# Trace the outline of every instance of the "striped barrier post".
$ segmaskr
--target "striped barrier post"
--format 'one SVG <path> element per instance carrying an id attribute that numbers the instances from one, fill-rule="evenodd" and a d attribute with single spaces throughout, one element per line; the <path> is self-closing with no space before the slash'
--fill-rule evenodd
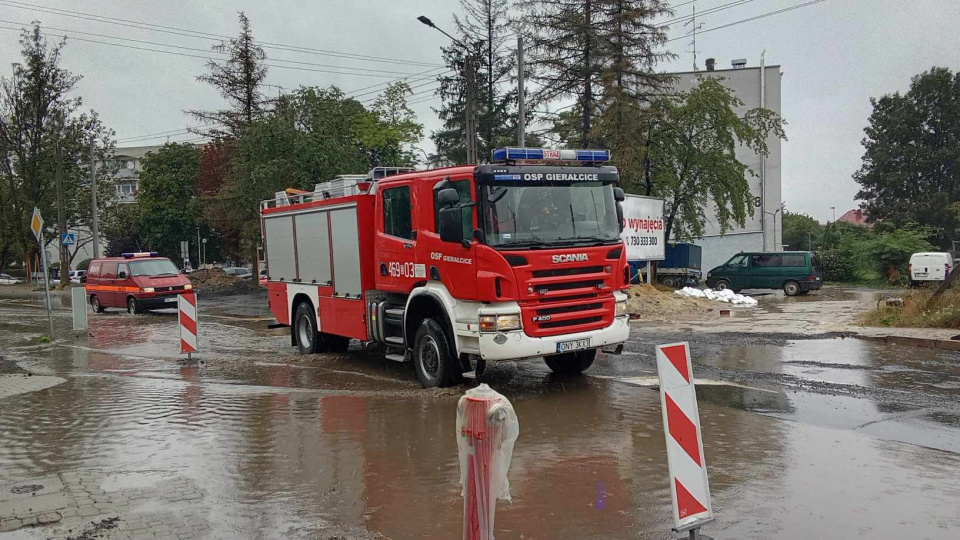
<path id="1" fill-rule="evenodd" d="M 679 533 L 689 532 L 691 539 L 706 539 L 710 537 L 700 535 L 699 528 L 714 520 L 703 448 L 696 394 L 688 343 L 658 345 L 656 352 L 662 410 L 667 452 L 673 510 L 674 530 Z"/>
<path id="2" fill-rule="evenodd" d="M 186 353 L 191 360 L 193 353 L 198 351 L 198 324 L 196 302 L 196 293 L 192 292 L 179 295 L 178 300 L 180 345 L 181 353 Z"/>

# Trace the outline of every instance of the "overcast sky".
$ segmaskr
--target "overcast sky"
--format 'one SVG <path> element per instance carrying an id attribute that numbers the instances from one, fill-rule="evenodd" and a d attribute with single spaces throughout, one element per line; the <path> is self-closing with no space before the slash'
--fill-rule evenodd
<path id="1" fill-rule="evenodd" d="M 236 35 L 236 10 L 245 10 L 258 41 L 314 49 L 313 53 L 267 48 L 271 64 L 289 60 L 306 64 L 282 63 L 314 71 L 270 67 L 267 83 L 284 87 L 337 85 L 349 93 L 396 78 L 433 69 L 441 61 L 439 47 L 447 39 L 415 20 L 421 13 L 451 32 L 454 0 L 402 0 L 232 1 L 136 0 L 114 1 L 0 0 L 0 27 L 40 20 L 50 34 L 70 34 L 63 60 L 64 67 L 84 76 L 76 92 L 115 130 L 121 145 L 163 144 L 165 137 L 132 141 L 135 137 L 179 130 L 197 123 L 182 112 L 189 109 L 213 109 L 223 105 L 215 90 L 194 80 L 204 69 L 204 59 L 79 41 L 83 39 L 203 56 L 213 40 L 125 26 L 25 8 L 30 5 L 216 34 Z M 910 77 L 935 65 L 960 70 L 960 4 L 955 0 L 831 0 L 712 32 L 711 28 L 804 3 L 810 0 L 740 0 L 739 5 L 698 18 L 703 32 L 697 37 L 698 61 L 715 56 L 719 69 L 728 68 L 731 58 L 748 58 L 748 66 L 756 66 L 764 49 L 768 65 L 780 64 L 783 74 L 782 113 L 789 123 L 782 164 L 783 199 L 789 210 L 808 213 L 823 221 L 833 218 L 830 206 L 837 206 L 837 215 L 854 207 L 857 186 L 850 176 L 860 167 L 862 131 L 870 113 L 870 97 L 908 89 Z M 414 109 L 429 132 L 440 125 L 430 106 L 437 106 L 428 80 L 414 82 Z M 16 31 L 0 29 L 0 75 L 9 76 L 9 64 L 20 59 Z M 679 59 L 660 67 L 666 71 L 690 70 L 693 59 L 685 38 L 667 44 Z M 736 0 L 697 0 L 698 13 Z M 677 16 L 689 15 L 694 3 L 676 0 Z M 110 39 L 106 36 L 174 45 L 182 49 Z M 319 54 L 316 50 L 373 57 L 377 60 Z M 687 28 L 670 28 L 670 37 L 683 36 Z M 188 140 L 193 135 L 175 133 L 170 140 Z"/>

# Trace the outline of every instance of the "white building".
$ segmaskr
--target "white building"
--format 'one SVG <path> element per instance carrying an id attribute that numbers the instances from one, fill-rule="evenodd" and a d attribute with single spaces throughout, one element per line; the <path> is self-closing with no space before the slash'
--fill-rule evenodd
<path id="1" fill-rule="evenodd" d="M 135 203 L 139 187 L 139 177 L 142 170 L 142 162 L 147 153 L 159 151 L 163 146 L 138 146 L 136 147 L 119 147 L 115 149 L 113 156 L 107 165 L 116 171 L 114 178 L 116 183 L 118 200 L 121 203 Z"/>
<path id="2" fill-rule="evenodd" d="M 771 135 L 767 141 L 769 155 L 766 159 L 741 146 L 737 151 L 737 158 L 754 172 L 756 176 L 747 175 L 754 204 L 754 216 L 746 219 L 744 227 L 734 226 L 723 235 L 715 217 L 716 211 L 708 211 L 704 237 L 693 242 L 702 246 L 702 267 L 705 272 L 724 263 L 735 254 L 744 251 L 777 251 L 782 250 L 781 139 Z M 735 112 L 742 114 L 751 109 L 764 107 L 781 115 L 781 76 L 780 65 L 764 66 L 761 57 L 760 66 L 748 68 L 746 59 L 733 60 L 730 69 L 716 70 L 713 59 L 707 59 L 707 71 L 675 73 L 678 78 L 676 89 L 685 92 L 697 85 L 699 77 L 723 77 L 722 84 L 735 91 L 737 96 L 745 104 Z"/>

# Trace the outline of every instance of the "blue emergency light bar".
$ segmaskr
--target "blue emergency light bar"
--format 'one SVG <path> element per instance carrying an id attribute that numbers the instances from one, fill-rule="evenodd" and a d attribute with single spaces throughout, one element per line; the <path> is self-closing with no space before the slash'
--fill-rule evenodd
<path id="1" fill-rule="evenodd" d="M 126 259 L 146 257 L 155 257 L 159 256 L 159 252 L 138 252 L 134 253 L 122 253 L 122 257 Z"/>
<path id="2" fill-rule="evenodd" d="M 565 149 L 557 150 L 553 149 L 505 147 L 492 150 L 492 162 L 499 163 L 522 161 L 555 162 L 566 161 L 587 164 L 603 163 L 610 160 L 610 152 L 606 150 L 583 150 Z"/>

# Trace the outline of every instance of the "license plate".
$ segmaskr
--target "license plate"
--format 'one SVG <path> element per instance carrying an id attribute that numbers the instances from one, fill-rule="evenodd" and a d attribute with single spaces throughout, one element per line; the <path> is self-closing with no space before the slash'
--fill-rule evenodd
<path id="1" fill-rule="evenodd" d="M 916 272 L 915 275 L 917 277 L 927 277 L 929 273 L 925 272 Z"/>
<path id="2" fill-rule="evenodd" d="M 592 341 L 588 338 L 584 339 L 561 342 L 557 342 L 557 353 L 562 353 L 576 350 L 589 349 Z"/>

